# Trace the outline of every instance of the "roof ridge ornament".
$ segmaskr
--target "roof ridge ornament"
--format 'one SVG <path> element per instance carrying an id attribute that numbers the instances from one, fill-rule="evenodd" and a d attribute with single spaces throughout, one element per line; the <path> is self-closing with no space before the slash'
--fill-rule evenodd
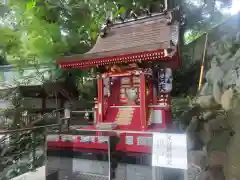
<path id="1" fill-rule="evenodd" d="M 140 7 L 140 11 L 144 13 L 146 17 L 147 16 L 152 16 L 152 14 L 150 10 L 148 8 Z"/>
<path id="2" fill-rule="evenodd" d="M 107 18 L 100 31 L 100 37 L 102 38 L 106 37 L 110 30 L 110 28 L 113 24 L 112 20 L 109 18 Z"/>
<path id="3" fill-rule="evenodd" d="M 120 20 L 122 23 L 126 20 L 119 14 L 118 14 L 116 20 Z"/>
<path id="4" fill-rule="evenodd" d="M 165 3 L 160 5 L 159 9 L 160 8 L 158 13 L 153 13 L 151 9 L 151 7 L 145 8 L 141 6 L 140 8 L 136 10 L 132 9 L 128 14 L 127 16 L 126 11 L 124 15 L 119 14 L 118 13 L 116 17 L 113 18 L 111 15 L 111 26 L 114 25 L 119 24 L 126 23 L 138 20 L 139 19 L 145 18 L 161 14 L 165 15 L 167 18 L 168 23 L 170 26 L 175 19 L 175 12 L 169 11 L 168 6 L 168 0 L 165 0 Z M 107 28 L 104 26 L 101 30 L 102 33 L 101 37 L 105 37 L 107 33 L 103 33 L 107 31 Z M 177 11 L 175 10 L 180 8 L 174 8 L 173 11 Z M 118 9 L 122 8 L 120 7 L 122 6 L 118 5 Z M 141 14 L 139 16 L 136 12 L 136 11 Z"/>
<path id="5" fill-rule="evenodd" d="M 185 14 L 181 12 L 181 9 L 179 5 L 177 6 L 170 11 L 165 10 L 164 12 L 167 19 L 167 24 L 170 25 L 171 25 L 176 21 L 180 23 L 180 25 L 184 25 L 185 18 Z"/>
<path id="6" fill-rule="evenodd" d="M 130 15 L 133 19 L 134 18 L 135 21 L 136 19 L 137 21 L 138 17 L 137 15 L 134 11 L 133 9 L 130 13 Z"/>

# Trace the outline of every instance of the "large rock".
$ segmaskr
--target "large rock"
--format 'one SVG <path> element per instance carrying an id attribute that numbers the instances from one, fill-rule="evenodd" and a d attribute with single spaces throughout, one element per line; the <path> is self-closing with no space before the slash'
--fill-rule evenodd
<path id="1" fill-rule="evenodd" d="M 236 37 L 235 35 L 234 43 L 235 43 L 239 44 L 240 40 L 240 32 L 237 32 Z"/>
<path id="2" fill-rule="evenodd" d="M 205 96 L 199 96 L 196 101 L 196 103 L 200 105 L 201 108 L 207 108 L 205 109 L 212 108 L 213 108 L 217 106 L 217 103 L 215 101 L 213 96 L 211 95 L 207 95 Z"/>
<path id="3" fill-rule="evenodd" d="M 201 109 L 199 106 L 193 106 L 195 107 L 190 107 L 192 108 L 188 110 L 183 112 L 180 116 L 181 117 L 178 117 L 180 124 L 179 124 L 181 128 L 180 129 L 185 131 L 187 127 L 191 121 L 193 117 L 198 115 L 200 113 Z"/>
<path id="4" fill-rule="evenodd" d="M 217 82 L 214 82 L 213 87 L 213 95 L 215 102 L 218 102 L 216 103 L 221 104 L 222 89 L 219 82 L 215 81 Z"/>
<path id="5" fill-rule="evenodd" d="M 213 44 L 212 42 L 208 48 L 208 56 L 212 56 L 217 55 L 217 52 L 218 48 L 217 50 L 218 43 L 217 42 L 213 42 Z"/>
<path id="6" fill-rule="evenodd" d="M 199 137 L 196 131 L 198 126 L 199 126 L 199 121 L 197 117 L 195 117 L 197 116 L 193 117 L 188 126 L 186 129 L 185 133 L 187 134 L 187 146 L 188 150 L 191 150 L 200 149 L 202 145 Z"/>
<path id="7" fill-rule="evenodd" d="M 205 122 L 206 121 L 210 119 L 215 116 L 215 112 L 211 111 L 205 111 L 207 112 L 203 112 L 202 114 L 202 118 Z"/>
<path id="8" fill-rule="evenodd" d="M 225 180 L 225 174 L 228 179 L 240 179 L 240 174 L 238 169 L 240 168 L 240 158 L 237 158 L 239 151 L 238 143 L 240 135 L 238 132 L 240 125 L 240 101 L 239 99 L 240 89 L 240 31 L 235 37 L 232 32 L 229 37 L 225 36 L 219 40 L 213 43 L 214 44 L 210 49 L 210 55 L 213 57 L 210 62 L 212 67 L 207 72 L 205 77 L 206 81 L 200 93 L 200 95 L 196 101 L 200 107 L 204 109 L 206 113 L 203 112 L 200 124 L 196 130 L 201 140 L 206 147 L 208 169 L 200 174 L 198 180 Z M 219 106 L 223 107 L 221 111 L 219 111 Z M 234 135 L 232 129 L 236 132 Z M 213 114 L 212 110 L 216 111 Z"/>
<path id="9" fill-rule="evenodd" d="M 233 85 L 237 83 L 238 78 L 237 76 L 237 72 L 234 70 L 231 70 L 227 71 L 223 79 L 223 88 L 226 89 L 227 89 Z"/>
<path id="10" fill-rule="evenodd" d="M 240 91 L 240 76 L 238 77 L 237 77 L 236 82 L 235 84 L 236 84 L 235 90 L 239 93 Z M 240 75 L 240 67 L 238 70 L 238 74 L 236 76 L 238 76 L 239 73 Z"/>
<path id="11" fill-rule="evenodd" d="M 207 81 L 204 85 L 200 93 L 201 96 L 204 96 L 202 97 L 200 97 L 199 102 L 200 106 L 204 108 L 210 108 L 211 106 L 215 106 L 216 103 L 220 104 L 221 103 L 222 89 L 222 83 L 224 75 L 224 74 L 223 70 L 219 67 L 219 63 L 216 57 L 211 61 L 211 68 L 207 71 L 206 75 L 206 79 Z M 212 94 L 213 100 L 211 97 Z M 213 103 L 215 104 L 212 104 Z"/>
<path id="12" fill-rule="evenodd" d="M 222 45 L 223 43 L 224 52 L 230 52 L 233 46 L 233 44 L 232 37 L 229 37 L 227 34 L 226 36 L 222 38 Z"/>
<path id="13" fill-rule="evenodd" d="M 222 167 L 211 167 L 213 168 L 208 168 L 208 170 L 201 173 L 200 174 L 198 178 L 195 180 L 225 180 L 225 177 Z"/>
<path id="14" fill-rule="evenodd" d="M 228 129 L 229 127 L 228 121 L 227 120 L 225 114 L 220 114 L 218 115 L 214 118 L 206 123 L 205 124 L 206 127 L 204 127 L 208 129 L 208 130 L 213 132 L 221 130 Z"/>
<path id="15" fill-rule="evenodd" d="M 202 170 L 204 170 L 206 168 L 207 162 L 207 158 L 205 153 L 203 152 L 205 151 L 188 151 L 188 165 L 191 167 L 196 167 Z"/>
<path id="16" fill-rule="evenodd" d="M 222 88 L 221 85 L 223 80 L 224 74 L 223 70 L 219 67 L 220 64 L 217 58 L 215 57 L 214 57 L 211 62 L 211 68 L 207 71 L 206 75 L 207 85 L 209 86 L 208 89 L 211 87 L 212 87 L 212 91 L 211 94 L 213 95 L 215 102 L 217 102 L 219 105 L 221 101 Z M 207 87 L 203 87 L 206 89 L 207 89 Z"/>
<path id="17" fill-rule="evenodd" d="M 229 128 L 229 130 L 225 129 L 225 130 L 214 132 L 214 135 L 207 145 L 207 152 L 209 157 L 212 152 L 223 152 L 223 153 L 227 152 L 227 149 L 229 141 L 232 136 L 232 132 Z"/>
<path id="18" fill-rule="evenodd" d="M 199 131 L 199 135 L 202 143 L 205 145 L 209 144 L 208 143 L 211 139 L 213 135 L 213 133 L 210 129 L 210 128 L 207 123 L 204 123 L 204 128 Z"/>
<path id="19" fill-rule="evenodd" d="M 232 88 L 231 88 L 227 90 L 223 93 L 223 94 L 221 98 L 221 105 L 224 110 L 229 111 L 233 106 L 233 99 L 234 93 Z"/>
<path id="20" fill-rule="evenodd" d="M 204 84 L 200 92 L 200 96 L 205 96 L 212 95 L 213 91 L 213 85 L 207 82 L 205 83 Z"/>
<path id="21" fill-rule="evenodd" d="M 240 57 L 240 48 L 236 51 L 235 55 L 231 58 L 231 61 L 235 62 L 234 66 L 235 68 L 238 63 L 239 65 Z"/>
<path id="22" fill-rule="evenodd" d="M 209 167 L 224 167 L 226 165 L 227 159 L 227 153 L 225 152 L 217 151 L 213 151 L 211 152 L 210 152 L 208 156 L 207 163 Z"/>
<path id="23" fill-rule="evenodd" d="M 206 74 L 206 78 L 207 82 L 212 84 L 217 83 L 215 82 L 221 83 L 224 76 L 224 74 L 223 70 L 219 67 L 217 62 L 214 60 L 212 63 L 211 67 Z"/>
<path id="24" fill-rule="evenodd" d="M 222 69 L 224 73 L 228 73 L 228 71 L 230 71 L 236 67 L 236 65 L 240 62 L 238 62 L 240 59 L 240 48 L 235 54 L 234 56 L 229 59 L 225 59 L 225 62 L 224 60 L 221 66 L 221 70 Z"/>
<path id="25" fill-rule="evenodd" d="M 221 55 L 222 54 L 217 55 L 217 58 L 220 59 L 220 62 L 223 63 L 228 59 L 230 59 L 232 55 L 232 53 L 230 52 L 226 52 L 225 54 Z"/>

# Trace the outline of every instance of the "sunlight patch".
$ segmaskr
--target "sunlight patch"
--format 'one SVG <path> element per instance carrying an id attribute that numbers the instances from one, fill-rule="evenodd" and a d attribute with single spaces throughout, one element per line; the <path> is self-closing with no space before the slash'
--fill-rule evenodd
<path id="1" fill-rule="evenodd" d="M 240 12 L 240 0 L 232 0 L 232 3 L 231 14 L 236 14 Z"/>

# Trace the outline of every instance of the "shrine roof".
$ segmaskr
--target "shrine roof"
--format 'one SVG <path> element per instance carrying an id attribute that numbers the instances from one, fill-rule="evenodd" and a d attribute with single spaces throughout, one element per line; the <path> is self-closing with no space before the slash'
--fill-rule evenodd
<path id="1" fill-rule="evenodd" d="M 57 62 L 61 67 L 66 68 L 89 68 L 91 67 L 109 65 L 119 63 L 127 63 L 134 62 L 140 60 L 165 60 L 170 58 L 166 54 L 165 50 L 169 49 L 173 50 L 177 48 L 178 40 L 179 28 L 179 24 L 176 20 L 169 25 L 169 16 L 164 13 L 160 14 L 144 17 L 134 20 L 122 23 L 114 24 L 110 26 L 104 38 L 99 36 L 95 44 L 91 50 L 84 54 L 80 55 L 67 56 L 60 58 Z"/>

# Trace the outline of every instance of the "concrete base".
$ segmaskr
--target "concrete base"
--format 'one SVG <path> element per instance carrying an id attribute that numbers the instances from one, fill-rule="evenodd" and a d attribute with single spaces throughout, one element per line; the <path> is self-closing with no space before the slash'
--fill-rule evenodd
<path id="1" fill-rule="evenodd" d="M 21 175 L 11 179 L 12 180 L 24 180 L 22 179 L 27 180 L 46 180 L 46 166 L 42 166 L 42 167 L 35 169 L 37 170 L 27 172 L 27 173 Z"/>
<path id="2" fill-rule="evenodd" d="M 47 169 L 59 169 L 59 179 L 74 179 L 95 180 L 108 179 L 109 166 L 108 162 L 91 160 L 79 159 L 74 159 L 63 157 L 58 157 L 50 156 L 48 158 Z M 129 164 L 119 164 L 116 171 L 116 180 L 160 180 L 166 179 L 175 180 L 184 180 L 184 172 L 181 170 L 169 169 L 152 167 L 148 166 Z"/>

